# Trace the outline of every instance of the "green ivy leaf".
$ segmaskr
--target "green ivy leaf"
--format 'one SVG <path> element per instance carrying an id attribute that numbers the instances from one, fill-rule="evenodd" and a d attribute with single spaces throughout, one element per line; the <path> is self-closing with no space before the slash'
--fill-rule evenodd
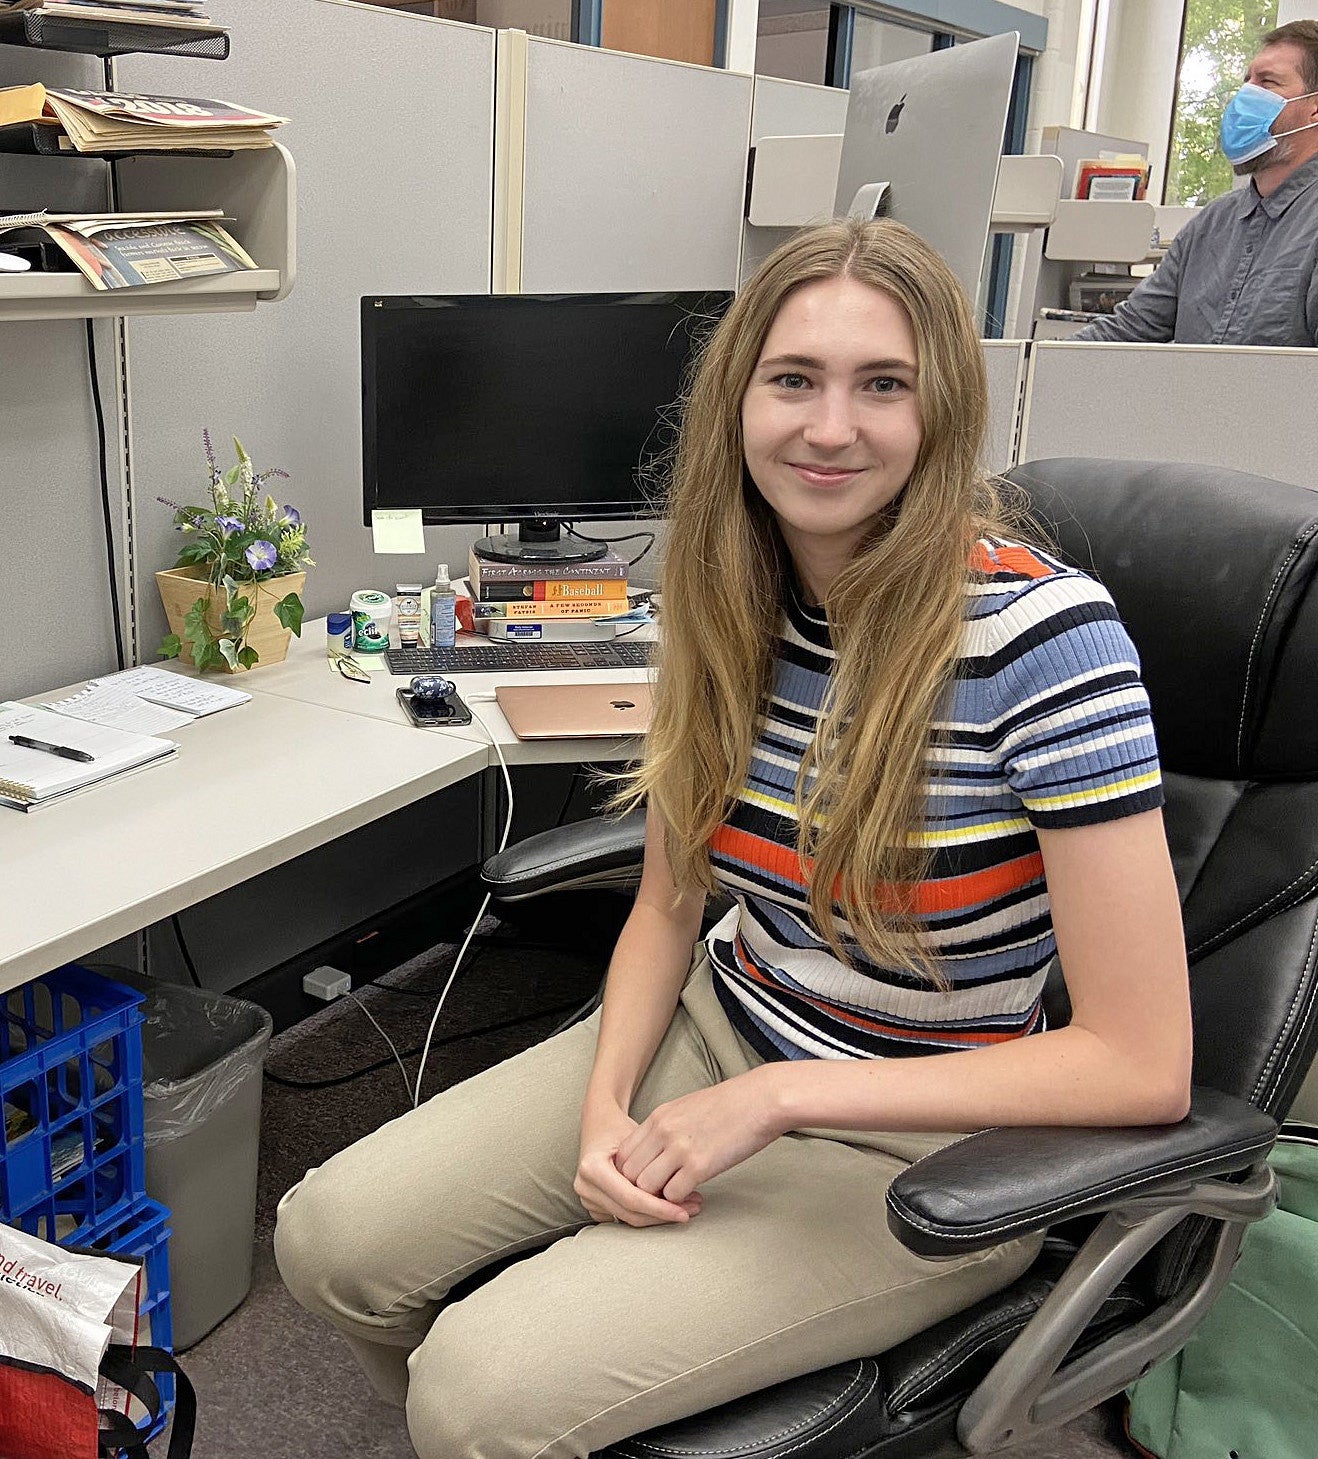
<path id="1" fill-rule="evenodd" d="M 215 641 L 211 641 L 193 654 L 199 672 L 204 672 L 211 668 L 217 668 L 225 661 Z"/>
<path id="2" fill-rule="evenodd" d="M 249 646 L 245 646 L 238 654 L 238 662 L 245 668 L 249 669 L 259 662 L 259 655 L 257 651 Z"/>
<path id="3" fill-rule="evenodd" d="M 297 593 L 289 593 L 275 605 L 274 612 L 283 626 L 292 630 L 294 636 L 300 637 L 305 609 Z"/>
<path id="4" fill-rule="evenodd" d="M 235 640 L 228 636 L 218 639 L 217 647 L 224 660 L 231 669 L 238 667 L 238 653 Z"/>
<path id="5" fill-rule="evenodd" d="M 157 650 L 158 657 L 169 659 L 178 657 L 182 651 L 183 643 L 178 634 L 169 634 L 161 642 Z"/>

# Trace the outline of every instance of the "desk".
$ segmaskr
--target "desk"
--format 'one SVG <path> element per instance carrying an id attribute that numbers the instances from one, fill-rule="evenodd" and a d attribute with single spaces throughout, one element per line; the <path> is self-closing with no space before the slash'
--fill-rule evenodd
<path id="1" fill-rule="evenodd" d="M 509 673 L 466 673 L 453 676 L 460 695 L 472 705 L 473 724 L 455 729 L 438 728 L 421 732 L 439 739 L 459 738 L 486 746 L 491 767 L 499 762 L 489 743 L 494 738 L 509 765 L 592 763 L 623 761 L 638 758 L 641 742 L 635 737 L 518 741 L 494 700 L 483 701 L 477 696 L 492 695 L 499 684 L 533 685 L 538 684 L 643 683 L 651 672 L 643 667 L 593 670 L 517 671 Z M 325 652 L 325 620 L 305 623 L 301 639 L 292 641 L 286 662 L 266 667 L 242 682 L 251 692 L 276 696 L 366 717 L 415 730 L 396 699 L 395 690 L 409 682 L 408 677 L 373 671 L 369 685 L 345 679 L 329 662 Z"/>
<path id="2" fill-rule="evenodd" d="M 0 819 L 0 877 L 4 890 L 4 914 L 0 921 L 0 992 L 78 957 L 484 769 L 490 751 L 472 739 L 442 738 L 257 691 L 250 702 L 172 731 L 181 748 L 176 755 L 27 814 L 5 811 Z"/>
<path id="3" fill-rule="evenodd" d="M 327 663 L 324 620 L 309 622 L 283 665 L 267 665 L 239 680 L 252 701 L 170 732 L 182 746 L 177 755 L 30 813 L 0 813 L 0 873 L 4 889 L 4 915 L 0 919 L 0 992 L 81 956 L 498 764 L 488 736 L 477 722 L 463 729 L 419 731 L 408 723 L 393 694 L 402 679 L 380 671 L 365 685 L 346 680 Z M 493 701 L 474 704 L 511 765 L 615 761 L 636 757 L 637 739 L 517 741 Z M 463 695 L 492 694 L 497 683 L 641 682 L 648 670 L 619 670 L 459 675 Z M 51 701 L 72 691 L 64 688 L 36 697 Z"/>

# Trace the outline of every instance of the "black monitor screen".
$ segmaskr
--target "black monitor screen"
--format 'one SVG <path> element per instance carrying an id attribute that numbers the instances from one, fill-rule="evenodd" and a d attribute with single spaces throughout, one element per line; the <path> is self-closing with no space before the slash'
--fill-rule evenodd
<path id="1" fill-rule="evenodd" d="M 691 353 L 732 299 L 730 293 L 651 293 L 647 294 L 367 297 L 362 299 L 363 465 L 365 520 L 373 509 L 420 508 L 427 522 L 522 521 L 539 518 L 592 519 L 650 515 L 653 488 L 644 468 L 674 443 L 678 401 Z"/>

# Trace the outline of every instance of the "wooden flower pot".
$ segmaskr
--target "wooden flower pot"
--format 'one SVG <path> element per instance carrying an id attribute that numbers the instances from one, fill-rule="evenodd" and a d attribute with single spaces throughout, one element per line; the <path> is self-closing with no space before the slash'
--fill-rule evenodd
<path id="1" fill-rule="evenodd" d="M 287 655 L 292 633 L 279 620 L 274 611 L 275 605 L 291 592 L 301 595 L 305 586 L 305 571 L 241 585 L 243 594 L 249 597 L 256 592 L 256 611 L 245 640 L 259 655 L 257 667 L 283 661 Z M 184 620 L 199 596 L 208 596 L 207 622 L 217 635 L 225 602 L 224 590 L 212 590 L 206 580 L 207 570 L 199 565 L 158 571 L 155 576 L 170 631 L 184 640 L 179 659 L 188 664 L 194 663 L 191 644 L 184 637 Z M 225 672 L 238 672 L 229 668 L 227 664 L 222 666 Z"/>

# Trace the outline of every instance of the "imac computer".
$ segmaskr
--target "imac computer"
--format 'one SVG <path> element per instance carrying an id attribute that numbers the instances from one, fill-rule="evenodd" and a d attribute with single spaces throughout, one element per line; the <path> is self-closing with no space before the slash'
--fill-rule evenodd
<path id="1" fill-rule="evenodd" d="M 604 546 L 561 533 L 562 523 L 655 515 L 649 469 L 675 442 L 678 404 L 692 356 L 733 297 L 730 292 L 666 292 L 633 294 L 363 297 L 361 307 L 364 520 L 376 509 L 420 509 L 427 524 L 519 523 L 519 533 L 481 539 L 477 551 L 500 560 L 547 563 L 585 561 L 603 554 Z"/>
<path id="2" fill-rule="evenodd" d="M 893 62 L 854 75 L 850 87 L 835 204 L 836 215 L 887 216 L 904 223 L 938 250 L 955 271 L 973 304 L 978 295 L 1017 60 L 1018 34 L 1012 32 Z"/>

